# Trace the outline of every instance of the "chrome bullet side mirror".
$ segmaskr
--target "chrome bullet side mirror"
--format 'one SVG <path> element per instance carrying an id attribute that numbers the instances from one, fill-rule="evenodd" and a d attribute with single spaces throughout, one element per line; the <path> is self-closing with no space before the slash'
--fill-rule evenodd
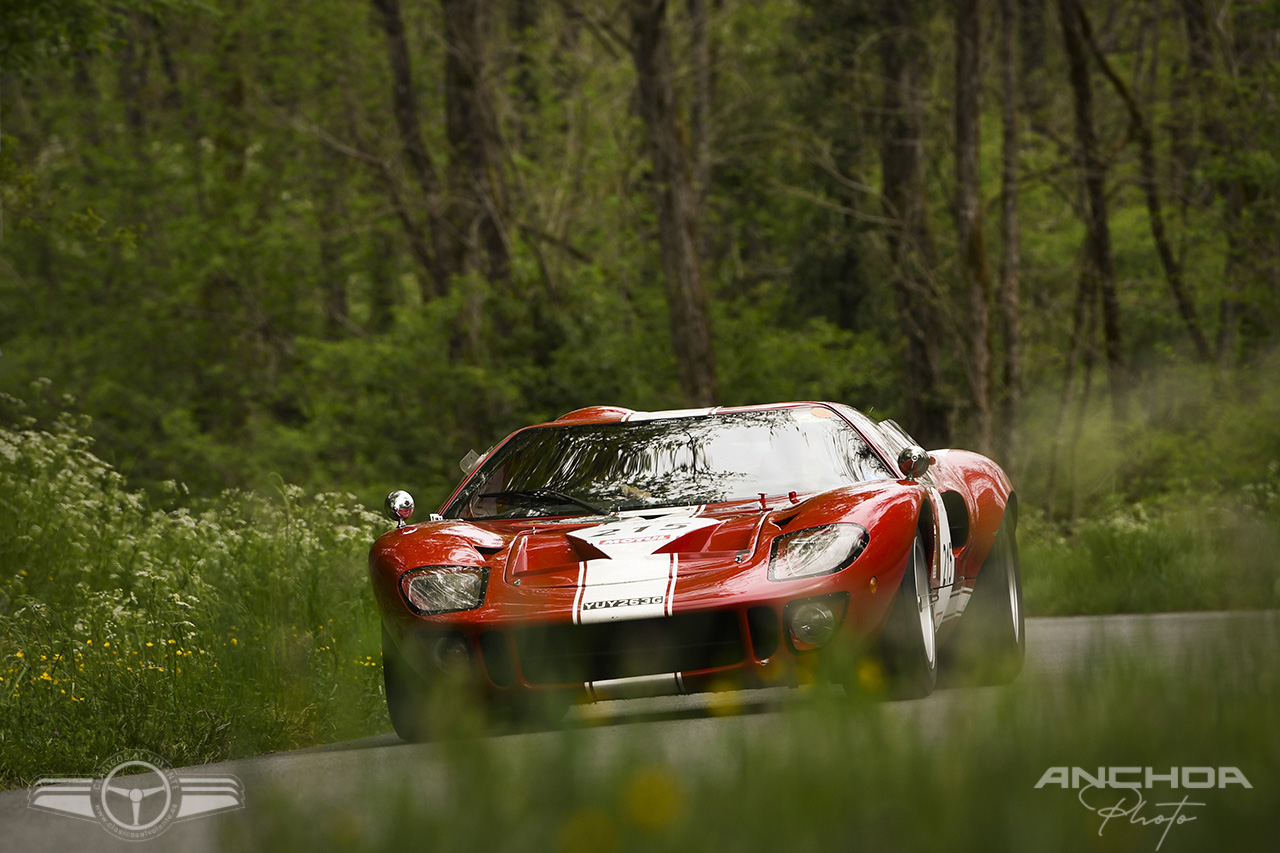
<path id="1" fill-rule="evenodd" d="M 414 512 L 414 501 L 409 492 L 402 490 L 397 490 L 390 493 L 386 499 L 386 506 L 388 513 L 397 523 L 397 527 L 403 527 Z"/>
<path id="2" fill-rule="evenodd" d="M 900 453 L 897 460 L 900 469 L 907 480 L 919 480 L 927 471 L 930 466 L 932 459 L 926 451 L 917 445 L 912 445 L 904 448 Z"/>

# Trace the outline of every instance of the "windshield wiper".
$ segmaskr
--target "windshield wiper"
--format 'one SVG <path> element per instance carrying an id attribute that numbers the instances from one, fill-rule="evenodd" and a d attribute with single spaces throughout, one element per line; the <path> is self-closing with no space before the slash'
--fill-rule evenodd
<path id="1" fill-rule="evenodd" d="M 604 516 L 613 516 L 612 512 L 571 495 L 547 488 L 537 488 L 504 490 L 492 492 L 481 493 L 478 498 L 501 498 L 530 499 L 545 504 L 557 503 L 561 504 L 568 503 L 588 510 L 597 515 Z"/>

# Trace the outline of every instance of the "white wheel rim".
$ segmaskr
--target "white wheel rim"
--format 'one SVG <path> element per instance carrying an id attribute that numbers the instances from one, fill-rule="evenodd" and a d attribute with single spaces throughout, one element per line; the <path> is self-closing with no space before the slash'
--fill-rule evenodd
<path id="1" fill-rule="evenodd" d="M 1018 593 L 1016 574 L 1011 554 L 1006 554 L 1007 563 L 1006 568 L 1014 637 L 1016 642 L 1020 642 L 1020 597 Z"/>
<path id="2" fill-rule="evenodd" d="M 927 660 L 931 669 L 935 666 L 935 637 L 932 608 L 929 594 L 928 579 L 918 545 L 913 551 L 913 570 L 918 609 L 923 641 Z"/>

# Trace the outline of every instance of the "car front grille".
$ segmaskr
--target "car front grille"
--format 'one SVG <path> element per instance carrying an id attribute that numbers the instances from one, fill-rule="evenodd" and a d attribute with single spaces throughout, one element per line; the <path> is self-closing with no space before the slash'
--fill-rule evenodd
<path id="1" fill-rule="evenodd" d="M 689 672 L 733 665 L 744 660 L 745 649 L 736 613 L 727 611 L 690 613 L 652 619 L 584 624 L 558 624 L 517 629 L 515 639 L 521 668 L 526 682 L 537 685 L 574 684 L 610 679 L 678 672 Z"/>

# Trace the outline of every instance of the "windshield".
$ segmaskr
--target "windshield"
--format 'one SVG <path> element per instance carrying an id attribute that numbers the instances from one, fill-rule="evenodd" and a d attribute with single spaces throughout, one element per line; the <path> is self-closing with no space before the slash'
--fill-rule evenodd
<path id="1" fill-rule="evenodd" d="M 696 505 L 757 498 L 759 494 L 813 493 L 867 480 L 891 478 L 891 474 L 852 427 L 826 407 L 803 407 L 624 422 L 552 425 L 522 431 L 493 453 L 446 509 L 445 517 L 482 519 L 591 514 L 590 507 L 623 510 Z"/>

